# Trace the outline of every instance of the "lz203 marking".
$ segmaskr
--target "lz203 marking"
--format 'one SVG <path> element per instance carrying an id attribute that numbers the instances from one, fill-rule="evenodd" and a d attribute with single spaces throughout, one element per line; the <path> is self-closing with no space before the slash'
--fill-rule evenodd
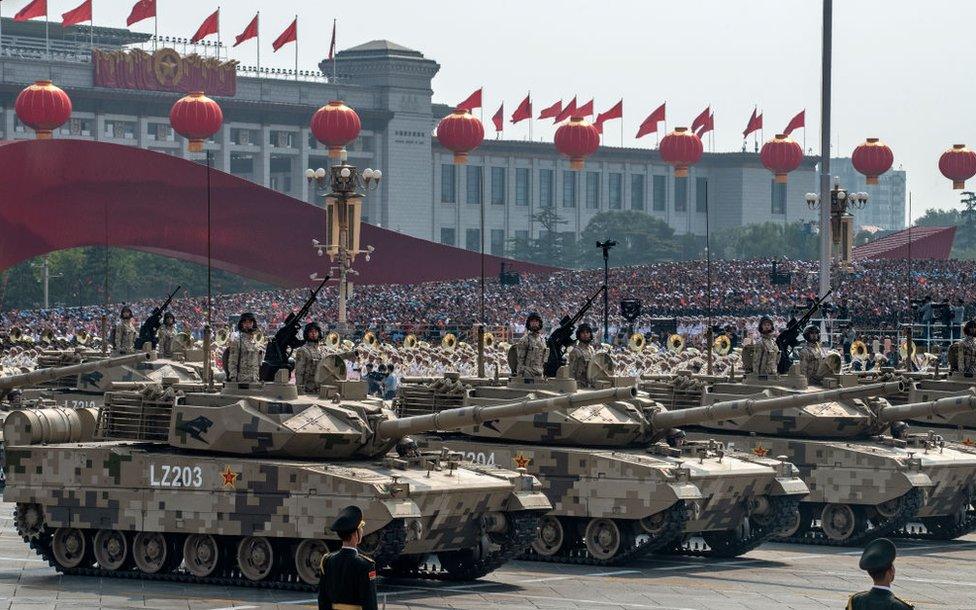
<path id="1" fill-rule="evenodd" d="M 203 488 L 203 474 L 201 466 L 185 466 L 161 464 L 149 464 L 149 482 L 151 487 L 188 488 Z"/>

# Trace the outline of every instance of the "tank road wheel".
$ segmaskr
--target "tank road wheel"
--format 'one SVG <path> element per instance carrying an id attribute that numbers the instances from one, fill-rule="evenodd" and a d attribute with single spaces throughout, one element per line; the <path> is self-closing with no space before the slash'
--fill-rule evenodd
<path id="1" fill-rule="evenodd" d="M 275 555 L 272 545 L 266 537 L 248 536 L 240 541 L 237 551 L 237 562 L 242 574 L 250 581 L 261 581 L 268 577 L 273 570 L 275 562 Z"/>
<path id="2" fill-rule="evenodd" d="M 620 553 L 629 549 L 633 541 L 631 529 L 622 530 L 619 522 L 610 519 L 600 518 L 594 518 L 589 521 L 586 527 L 584 535 L 586 549 L 591 557 L 601 562 L 610 562 Z"/>
<path id="3" fill-rule="evenodd" d="M 86 533 L 82 530 L 74 528 L 57 528 L 54 533 L 52 543 L 52 548 L 55 559 L 61 567 L 70 569 L 80 567 L 86 567 L 91 565 L 91 547 Z"/>
<path id="4" fill-rule="evenodd" d="M 213 536 L 205 534 L 192 534 L 185 539 L 183 550 L 184 562 L 188 571 L 196 577 L 206 577 L 211 575 L 216 571 L 220 561 L 220 555 L 219 546 Z"/>
<path id="5" fill-rule="evenodd" d="M 318 583 L 321 573 L 320 568 L 323 557 L 329 552 L 325 542 L 317 539 L 308 539 L 300 542 L 295 551 L 295 562 L 297 574 L 304 583 L 314 585 Z"/>
<path id="6" fill-rule="evenodd" d="M 827 504 L 821 514 L 821 528 L 828 539 L 839 543 L 850 539 L 865 529 L 865 520 L 863 514 L 856 507 L 845 504 Z"/>
<path id="7" fill-rule="evenodd" d="M 557 517 L 551 516 L 546 516 L 541 519 L 538 533 L 531 546 L 534 551 L 541 556 L 550 557 L 558 554 L 564 548 L 566 539 L 566 533 L 563 525 Z"/>
<path id="8" fill-rule="evenodd" d="M 135 565 L 142 573 L 151 574 L 171 571 L 177 562 L 178 556 L 177 550 L 162 532 L 138 532 L 134 538 L 132 556 Z"/>
<path id="9" fill-rule="evenodd" d="M 904 496 L 899 496 L 875 506 L 874 509 L 881 517 L 887 520 L 895 516 L 900 512 L 905 499 Z"/>
<path id="10" fill-rule="evenodd" d="M 16 506 L 14 517 L 16 529 L 19 535 L 26 540 L 33 540 L 39 538 L 44 530 L 44 516 L 42 507 L 38 504 L 34 503 L 20 503 Z"/>
<path id="11" fill-rule="evenodd" d="M 93 544 L 94 557 L 101 568 L 107 570 L 120 570 L 126 567 L 130 561 L 129 542 L 125 533 L 115 530 L 101 529 L 95 534 Z"/>

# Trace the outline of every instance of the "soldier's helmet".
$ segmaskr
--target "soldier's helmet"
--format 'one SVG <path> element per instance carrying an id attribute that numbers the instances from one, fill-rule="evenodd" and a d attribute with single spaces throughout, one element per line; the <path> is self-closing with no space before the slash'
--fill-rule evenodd
<path id="1" fill-rule="evenodd" d="M 585 340 L 585 342 L 589 342 L 593 340 L 593 336 L 594 332 L 593 329 L 589 323 L 583 322 L 577 328 L 575 334 L 576 339 L 580 341 L 584 341 L 584 339 L 580 336 L 585 332 L 589 332 L 589 338 Z"/>
<path id="2" fill-rule="evenodd" d="M 401 457 L 411 457 L 419 453 L 419 447 L 416 441 L 412 437 L 407 436 L 398 441 L 396 448 L 397 455 Z"/>
<path id="3" fill-rule="evenodd" d="M 175 316 L 171 313 L 168 312 L 164 314 L 163 323 L 168 326 L 175 324 Z"/>
<path id="4" fill-rule="evenodd" d="M 252 320 L 253 325 L 251 330 L 247 332 L 256 332 L 257 328 L 257 320 L 255 315 L 251 312 L 246 312 L 240 315 L 237 325 L 237 330 L 240 332 L 245 332 L 243 328 L 243 322 L 248 319 Z"/>
<path id="5" fill-rule="evenodd" d="M 319 341 L 322 337 L 322 330 L 320 326 L 315 322 L 309 322 L 304 326 L 302 334 L 303 340 L 313 342 Z M 309 336 L 310 331 L 314 329 L 318 331 L 318 338 L 314 340 L 310 339 Z"/>
<path id="6" fill-rule="evenodd" d="M 538 313 L 533 311 L 528 314 L 526 320 L 526 328 L 528 328 L 530 323 L 533 319 L 537 320 L 541 329 L 543 322 L 541 317 Z"/>
<path id="7" fill-rule="evenodd" d="M 803 339 L 809 342 L 814 341 L 811 337 L 815 334 L 819 336 L 820 332 L 820 328 L 815 325 L 809 325 L 803 332 Z"/>
<path id="8" fill-rule="evenodd" d="M 120 318 L 124 319 L 128 319 L 133 317 L 132 311 L 130 307 L 126 305 L 121 308 L 120 314 Z"/>
<path id="9" fill-rule="evenodd" d="M 761 334 L 771 333 L 775 328 L 774 324 L 771 318 L 767 316 L 761 317 L 759 322 L 758 329 Z M 768 325 L 769 330 L 765 332 L 763 331 L 764 325 Z"/>
<path id="10" fill-rule="evenodd" d="M 909 424 L 904 421 L 893 421 L 890 426 L 891 434 L 892 438 L 897 439 L 903 439 L 907 434 L 909 430 Z"/>
<path id="11" fill-rule="evenodd" d="M 682 429 L 678 428 L 673 428 L 668 431 L 666 437 L 666 441 L 668 445 L 672 447 L 677 447 L 685 439 L 687 435 Z"/>
<path id="12" fill-rule="evenodd" d="M 963 327 L 963 331 L 966 336 L 976 336 L 976 320 L 968 320 Z"/>

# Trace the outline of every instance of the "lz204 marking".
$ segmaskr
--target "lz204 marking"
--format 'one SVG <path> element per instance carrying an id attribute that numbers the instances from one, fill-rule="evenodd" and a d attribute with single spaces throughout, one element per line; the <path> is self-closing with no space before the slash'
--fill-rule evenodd
<path id="1" fill-rule="evenodd" d="M 149 464 L 149 482 L 151 487 L 186 488 L 203 488 L 203 475 L 201 466 L 184 466 L 161 464 Z"/>
<path id="2" fill-rule="evenodd" d="M 464 460 L 481 465 L 492 466 L 496 465 L 494 452 L 463 452 Z"/>

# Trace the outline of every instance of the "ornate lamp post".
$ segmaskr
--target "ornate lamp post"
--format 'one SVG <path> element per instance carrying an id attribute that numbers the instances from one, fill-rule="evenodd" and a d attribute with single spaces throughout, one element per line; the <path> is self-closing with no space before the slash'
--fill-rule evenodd
<path id="1" fill-rule="evenodd" d="M 313 239 L 313 246 L 319 256 L 328 255 L 331 262 L 337 265 L 339 284 L 338 323 L 344 328 L 347 323 L 346 307 L 349 291 L 348 274 L 357 274 L 352 268 L 357 256 L 363 253 L 366 261 L 370 261 L 370 255 L 374 250 L 372 245 L 360 250 L 360 237 L 362 201 L 367 192 L 377 189 L 382 176 L 382 171 L 367 168 L 361 172 L 346 162 L 344 150 L 339 163 L 326 170 L 322 168 L 306 170 L 305 175 L 309 183 L 315 183 L 317 194 L 325 197 L 326 227 L 326 239 L 325 244 Z"/>
<path id="2" fill-rule="evenodd" d="M 849 211 L 863 208 L 868 203 L 868 194 L 864 192 L 849 192 L 836 182 L 830 192 L 830 207 L 829 211 L 832 242 L 832 256 L 835 261 L 839 260 L 842 264 L 846 265 L 850 262 L 853 245 L 853 216 Z M 805 199 L 810 209 L 816 209 L 821 205 L 820 196 L 816 193 L 807 193 Z"/>

